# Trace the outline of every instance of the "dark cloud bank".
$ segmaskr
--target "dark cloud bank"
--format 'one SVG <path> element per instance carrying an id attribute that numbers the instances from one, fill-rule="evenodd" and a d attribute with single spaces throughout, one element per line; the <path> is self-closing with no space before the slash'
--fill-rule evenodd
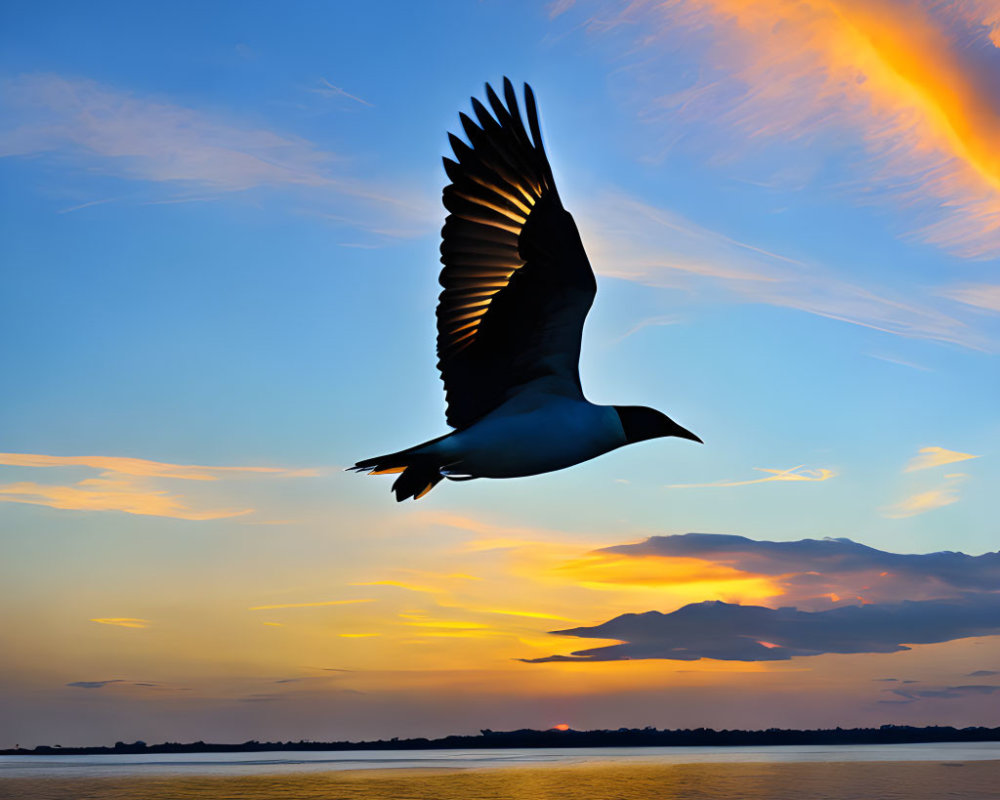
<path id="1" fill-rule="evenodd" d="M 888 553 L 844 539 L 806 540 L 794 542 L 768 542 L 727 535 L 689 534 L 678 536 L 653 537 L 641 543 L 608 548 L 599 552 L 638 557 L 691 557 L 709 560 L 751 573 L 779 576 L 788 593 L 779 600 L 796 602 L 801 597 L 816 599 L 805 588 L 843 589 L 874 576 L 891 579 L 880 591 L 868 585 L 861 588 L 878 602 L 851 597 L 850 601 L 815 611 L 787 605 L 777 608 L 741 605 L 715 601 L 690 604 L 668 614 L 656 611 L 622 615 L 602 624 L 555 631 L 556 635 L 620 641 L 614 644 L 524 661 L 535 663 L 555 661 L 602 661 L 651 658 L 689 661 L 704 658 L 733 661 L 776 661 L 823 654 L 888 653 L 911 649 L 906 645 L 938 643 L 964 638 L 1000 634 L 1000 552 L 974 556 L 951 552 L 912 555 Z M 947 687 L 968 693 L 972 687 Z"/>
<path id="2" fill-rule="evenodd" d="M 930 644 L 968 637 L 1000 634 L 1000 595 L 981 597 L 976 596 L 938 601 L 905 601 L 901 603 L 839 607 L 819 612 L 808 612 L 789 607 L 774 609 L 713 601 L 691 604 L 668 614 L 652 611 L 641 614 L 625 614 L 600 625 L 551 632 L 560 635 L 623 641 L 619 644 L 578 651 L 569 656 L 554 656 L 529 660 L 533 663 L 549 661 L 597 661 L 656 658 L 688 661 L 703 658 L 743 661 L 771 661 L 829 653 L 888 653 L 909 649 L 906 644 Z"/>
<path id="3" fill-rule="evenodd" d="M 1000 552 L 971 556 L 963 553 L 947 551 L 924 554 L 901 554 L 882 551 L 844 538 L 808 539 L 790 542 L 757 541 L 736 535 L 690 533 L 682 535 L 650 537 L 643 542 L 606 548 L 597 552 L 636 557 L 684 557 L 704 559 L 750 573 L 784 577 L 787 588 L 835 588 L 850 576 L 883 577 L 894 587 L 904 584 L 922 596 L 942 596 L 961 591 L 1000 591 Z M 877 593 L 881 588 L 875 583 L 869 590 Z M 905 597 L 916 599 L 910 592 Z"/>

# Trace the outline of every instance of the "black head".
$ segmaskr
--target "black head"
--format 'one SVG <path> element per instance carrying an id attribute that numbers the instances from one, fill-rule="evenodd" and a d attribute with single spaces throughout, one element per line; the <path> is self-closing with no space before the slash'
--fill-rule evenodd
<path id="1" fill-rule="evenodd" d="M 680 426 L 664 414 L 652 408 L 632 406 L 614 406 L 619 416 L 628 444 L 660 437 L 679 437 L 702 443 L 701 439 L 693 433 Z"/>

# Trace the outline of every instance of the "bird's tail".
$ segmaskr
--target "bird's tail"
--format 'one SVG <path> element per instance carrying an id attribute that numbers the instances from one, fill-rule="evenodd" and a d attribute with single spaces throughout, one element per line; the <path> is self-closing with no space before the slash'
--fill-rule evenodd
<path id="1" fill-rule="evenodd" d="M 371 475 L 399 474 L 392 486 L 397 502 L 410 498 L 419 499 L 425 495 L 443 479 L 440 458 L 432 454 L 417 453 L 424 445 L 418 447 L 360 461 L 348 469 L 359 472 L 366 472 Z"/>

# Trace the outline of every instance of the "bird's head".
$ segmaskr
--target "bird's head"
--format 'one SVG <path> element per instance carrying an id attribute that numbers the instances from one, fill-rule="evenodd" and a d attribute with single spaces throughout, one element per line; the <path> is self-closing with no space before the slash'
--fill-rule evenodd
<path id="1" fill-rule="evenodd" d="M 635 406 L 614 406 L 622 425 L 627 443 L 631 444 L 653 438 L 664 437 L 679 437 L 702 443 L 701 439 L 695 434 L 679 425 L 664 414 L 652 408 Z"/>

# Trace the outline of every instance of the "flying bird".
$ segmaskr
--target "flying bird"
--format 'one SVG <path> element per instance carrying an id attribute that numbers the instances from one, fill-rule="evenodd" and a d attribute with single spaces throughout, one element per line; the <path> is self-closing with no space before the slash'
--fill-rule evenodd
<path id="1" fill-rule="evenodd" d="M 476 120 L 459 114 L 469 144 L 449 133 L 455 159 L 443 159 L 450 184 L 443 190 L 443 203 L 449 213 L 442 230 L 440 283 L 443 287 L 437 307 L 437 355 L 447 401 L 446 420 L 455 431 L 405 450 L 357 462 L 351 469 L 375 475 L 399 473 L 392 487 L 398 501 L 421 498 L 444 478 L 459 480 L 528 476 L 566 468 L 628 444 L 670 435 L 701 443 L 701 439 L 658 411 L 647 407 L 594 405 L 584 397 L 578 370 L 583 325 L 596 293 L 596 280 L 572 216 L 563 208 L 543 146 L 534 95 L 529 85 L 524 85 L 525 127 L 512 83 L 504 77 L 502 101 L 488 83 L 484 89 L 491 111 L 475 98 L 471 101 Z"/>

